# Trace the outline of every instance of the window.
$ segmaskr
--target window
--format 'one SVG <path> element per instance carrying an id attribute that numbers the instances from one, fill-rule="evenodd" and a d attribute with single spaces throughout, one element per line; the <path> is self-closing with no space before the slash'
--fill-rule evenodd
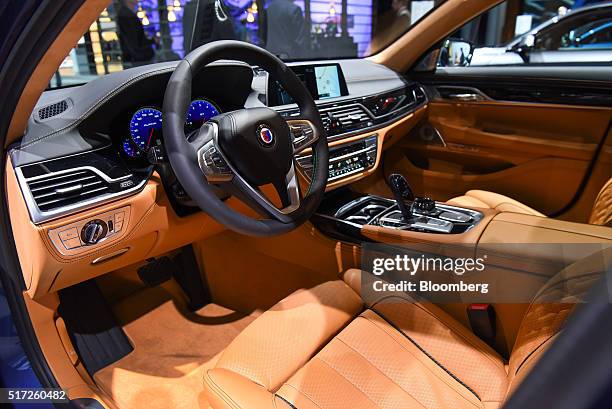
<path id="1" fill-rule="evenodd" d="M 558 22 L 558 26 L 544 31 L 535 37 L 535 49 L 549 51 L 568 50 L 580 50 L 593 48 L 612 49 L 612 7 L 609 11 L 610 17 L 596 18 L 597 16 L 587 14 L 576 18 L 565 19 Z"/>
<path id="2" fill-rule="evenodd" d="M 113 0 L 93 24 L 63 62 L 52 81 L 50 87 L 79 84 L 114 71 L 157 62 L 179 60 L 196 47 L 215 40 L 230 39 L 248 42 L 264 47 L 284 60 L 313 60 L 364 57 L 377 52 L 398 38 L 430 11 L 445 0 Z"/>
<path id="3" fill-rule="evenodd" d="M 438 61 L 438 66 L 448 67 L 459 66 L 486 66 L 540 64 L 583 64 L 587 63 L 612 64 L 612 1 L 601 2 L 582 0 L 571 1 L 551 0 L 506 0 L 468 23 L 455 32 L 444 42 Z"/>

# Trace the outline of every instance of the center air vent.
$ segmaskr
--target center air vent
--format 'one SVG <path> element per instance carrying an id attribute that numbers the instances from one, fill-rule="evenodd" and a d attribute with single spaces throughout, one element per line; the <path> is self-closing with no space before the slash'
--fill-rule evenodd
<path id="1" fill-rule="evenodd" d="M 43 107 L 38 110 L 38 120 L 43 121 L 47 119 L 60 114 L 66 111 L 69 107 L 68 100 L 63 100 Z"/>
<path id="2" fill-rule="evenodd" d="M 356 105 L 339 106 L 321 110 L 322 117 L 325 124 L 332 120 L 337 120 L 342 127 L 346 127 L 368 121 L 370 117 L 363 108 L 362 106 L 354 104 Z"/>
<path id="3" fill-rule="evenodd" d="M 39 210 L 45 212 L 61 207 L 73 205 L 103 194 L 110 192 L 111 186 L 105 179 L 95 172 L 89 169 L 80 169 L 58 174 L 53 174 L 27 179 L 26 182 L 33 198 Z"/>

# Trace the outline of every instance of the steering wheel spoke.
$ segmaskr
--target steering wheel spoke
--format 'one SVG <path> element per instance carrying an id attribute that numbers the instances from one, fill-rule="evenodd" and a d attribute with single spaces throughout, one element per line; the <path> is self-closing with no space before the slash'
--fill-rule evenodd
<path id="1" fill-rule="evenodd" d="M 280 209 L 273 204 L 258 187 L 253 186 L 236 172 L 231 182 L 234 188 L 234 193 L 249 206 L 265 217 L 270 217 L 284 223 L 289 223 L 292 219 L 290 214 L 299 208 L 300 203 L 299 185 L 295 169 L 293 164 L 283 180 L 273 184 L 280 198 L 283 208 Z"/>
<path id="2" fill-rule="evenodd" d="M 314 144 L 320 136 L 316 128 L 309 119 L 299 117 L 295 117 L 286 121 L 290 129 L 294 155 L 304 150 Z"/>
<path id="3" fill-rule="evenodd" d="M 203 125 L 194 138 L 188 141 L 194 148 L 197 154 L 198 164 L 202 172 L 209 183 L 219 183 L 231 181 L 234 177 L 234 173 L 218 145 L 217 140 L 217 124 L 210 122 Z"/>

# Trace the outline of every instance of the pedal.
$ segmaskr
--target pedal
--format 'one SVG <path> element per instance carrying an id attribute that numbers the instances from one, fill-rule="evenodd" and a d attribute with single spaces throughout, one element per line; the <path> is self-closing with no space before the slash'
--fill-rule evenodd
<path id="1" fill-rule="evenodd" d="M 168 257 L 162 257 L 157 259 L 149 259 L 146 264 L 138 269 L 137 273 L 142 282 L 143 282 L 150 287 L 155 287 L 167 281 L 172 278 L 174 272 L 177 268 L 177 264 Z"/>

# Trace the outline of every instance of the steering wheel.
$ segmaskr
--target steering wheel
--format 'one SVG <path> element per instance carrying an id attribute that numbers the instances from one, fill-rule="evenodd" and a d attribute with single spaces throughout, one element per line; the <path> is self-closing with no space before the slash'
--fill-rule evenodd
<path id="1" fill-rule="evenodd" d="M 327 183 L 328 167 L 328 147 L 323 124 L 311 94 L 290 68 L 278 58 L 264 49 L 248 43 L 228 40 L 209 43 L 192 51 L 179 63 L 171 76 L 165 92 L 163 107 L 163 126 L 164 144 L 171 166 L 184 189 L 203 211 L 231 230 L 253 236 L 273 236 L 293 230 L 312 216 L 321 201 Z M 285 120 L 273 109 L 265 107 L 247 108 L 217 115 L 187 138 L 184 132 L 184 124 L 192 93 L 191 84 L 193 76 L 208 64 L 218 60 L 230 60 L 241 61 L 266 70 L 293 97 L 300 109 L 300 116 Z M 313 148 L 313 170 L 308 192 L 301 198 L 293 155 L 309 147 Z M 259 219 L 247 216 L 233 209 L 216 195 L 214 185 L 235 196 L 263 217 Z M 284 208 L 277 208 L 261 191 L 260 186 L 273 185 Z"/>

